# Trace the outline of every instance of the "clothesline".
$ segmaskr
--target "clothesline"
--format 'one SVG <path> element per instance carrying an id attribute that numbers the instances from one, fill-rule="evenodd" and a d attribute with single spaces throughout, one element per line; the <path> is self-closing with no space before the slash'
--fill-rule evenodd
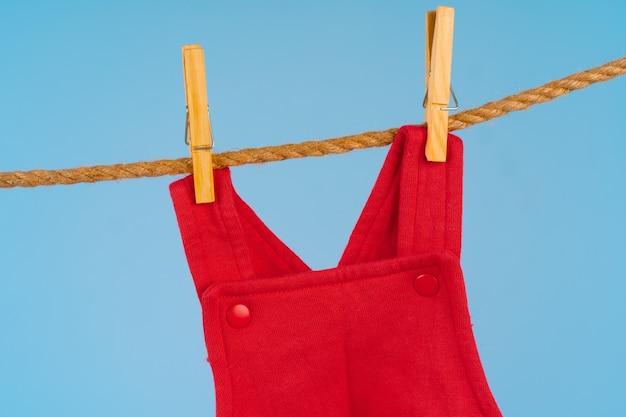
<path id="1" fill-rule="evenodd" d="M 576 90 L 588 87 L 594 83 L 608 81 L 626 73 L 626 56 L 600 66 L 583 71 L 529 90 L 487 103 L 479 107 L 449 116 L 449 131 L 460 130 L 513 112 L 527 109 L 534 105 L 547 102 Z M 190 158 L 179 159 L 73 168 L 71 169 L 0 172 L 0 188 L 29 187 L 72 184 L 169 175 L 178 175 L 193 172 Z M 393 128 L 383 131 L 376 131 L 323 140 L 246 149 L 213 154 L 213 168 L 279 161 L 289 159 L 345 153 L 353 150 L 385 146 L 392 142 L 399 128 Z"/>

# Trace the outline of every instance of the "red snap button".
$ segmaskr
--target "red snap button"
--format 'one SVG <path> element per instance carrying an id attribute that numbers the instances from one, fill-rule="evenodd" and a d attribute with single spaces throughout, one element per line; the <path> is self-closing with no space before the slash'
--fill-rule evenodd
<path id="1" fill-rule="evenodd" d="M 247 306 L 242 304 L 238 304 L 231 307 L 227 313 L 227 321 L 232 327 L 239 328 L 245 327 L 250 321 L 250 312 Z"/>
<path id="2" fill-rule="evenodd" d="M 434 276 L 430 274 L 421 274 L 415 279 L 414 286 L 417 293 L 422 296 L 427 297 L 431 297 L 437 294 L 439 290 L 439 283 L 438 279 Z"/>

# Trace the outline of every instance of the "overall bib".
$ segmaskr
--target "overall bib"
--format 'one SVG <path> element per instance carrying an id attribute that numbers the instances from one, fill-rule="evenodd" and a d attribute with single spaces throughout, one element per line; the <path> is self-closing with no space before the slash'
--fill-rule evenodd
<path id="1" fill-rule="evenodd" d="M 314 272 L 270 230 L 235 192 L 228 169 L 214 170 L 216 203 L 195 205 L 192 176 L 171 183 L 170 188 L 189 266 L 202 306 L 205 338 L 215 382 L 217 417 L 501 417 L 487 383 L 472 333 L 460 263 L 463 159 L 462 141 L 449 134 L 447 163 L 427 162 L 424 155 L 426 131 L 423 127 L 404 127 L 399 130 L 372 191 L 337 267 Z"/>

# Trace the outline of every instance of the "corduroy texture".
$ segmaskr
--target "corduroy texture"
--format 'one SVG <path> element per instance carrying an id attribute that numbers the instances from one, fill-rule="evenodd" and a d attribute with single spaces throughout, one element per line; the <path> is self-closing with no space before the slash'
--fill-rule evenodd
<path id="1" fill-rule="evenodd" d="M 421 127 L 401 127 L 337 268 L 314 272 L 264 225 L 233 189 L 228 169 L 215 170 L 216 203 L 195 205 L 191 176 L 171 184 L 171 192 L 190 269 L 202 304 L 205 337 L 216 388 L 217 417 L 452 417 L 501 417 L 487 384 L 473 337 L 460 265 L 462 194 L 462 142 L 450 134 L 447 163 L 428 163 L 424 156 L 426 130 Z M 229 315 L 236 304 L 249 308 L 249 321 L 234 325 Z M 426 277 L 426 288 L 418 277 Z"/>

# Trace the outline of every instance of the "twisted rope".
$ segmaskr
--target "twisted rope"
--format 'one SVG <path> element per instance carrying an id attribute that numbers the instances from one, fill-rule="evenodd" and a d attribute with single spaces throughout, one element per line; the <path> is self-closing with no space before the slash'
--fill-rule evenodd
<path id="1" fill-rule="evenodd" d="M 570 75 L 562 79 L 550 82 L 544 85 L 515 94 L 451 116 L 449 120 L 449 131 L 459 130 L 517 111 L 528 109 L 533 105 L 547 102 L 576 90 L 626 74 L 626 57 L 619 59 L 591 69 Z M 176 175 L 193 172 L 190 158 L 181 158 L 174 160 L 162 160 L 124 164 L 105 165 L 67 169 L 0 172 L 0 188 L 47 186 L 61 184 L 71 184 L 145 177 L 155 177 L 167 175 Z M 342 154 L 353 150 L 390 145 L 399 128 L 392 128 L 387 130 L 370 132 L 319 141 L 307 141 L 302 143 L 244 149 L 237 151 L 225 152 L 213 155 L 214 168 L 218 168 L 255 163 L 260 163 L 331 154 Z"/>

